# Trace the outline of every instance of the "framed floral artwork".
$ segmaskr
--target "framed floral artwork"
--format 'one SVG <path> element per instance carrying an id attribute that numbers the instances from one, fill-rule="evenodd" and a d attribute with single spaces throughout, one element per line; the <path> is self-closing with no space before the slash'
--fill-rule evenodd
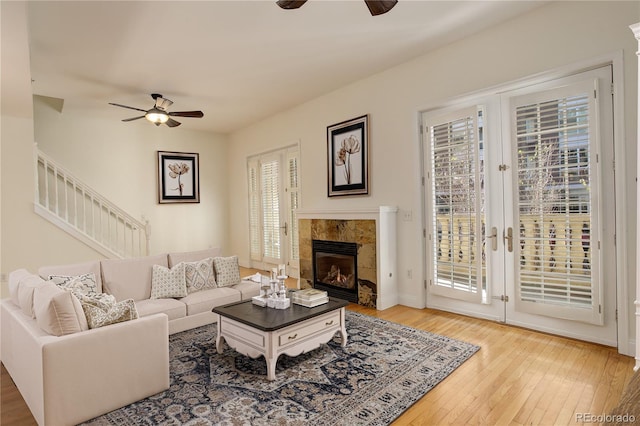
<path id="1" fill-rule="evenodd" d="M 359 195 L 368 194 L 368 114 L 336 124 L 327 127 L 328 163 L 328 196 Z"/>
<path id="2" fill-rule="evenodd" d="M 199 184 L 199 153 L 184 153 L 176 152 L 158 151 L 158 199 L 159 203 L 200 203 Z"/>

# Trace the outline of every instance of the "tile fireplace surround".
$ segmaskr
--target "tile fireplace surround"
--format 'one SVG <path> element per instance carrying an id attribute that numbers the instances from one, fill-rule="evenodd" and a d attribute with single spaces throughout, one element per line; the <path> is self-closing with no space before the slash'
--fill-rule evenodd
<path id="1" fill-rule="evenodd" d="M 396 259 L 396 233 L 397 207 L 383 206 L 376 209 L 347 211 L 311 210 L 298 209 L 296 213 L 299 229 L 300 283 L 300 288 L 313 287 L 312 240 L 355 242 L 358 246 L 357 263 L 359 304 L 382 310 L 397 304 Z"/>

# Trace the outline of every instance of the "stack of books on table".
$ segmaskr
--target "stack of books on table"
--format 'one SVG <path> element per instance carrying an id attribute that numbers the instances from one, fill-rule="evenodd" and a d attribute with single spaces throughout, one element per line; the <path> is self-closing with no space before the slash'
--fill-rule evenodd
<path id="1" fill-rule="evenodd" d="M 327 292 L 325 291 L 314 289 L 304 289 L 292 293 L 291 298 L 292 302 L 295 304 L 307 307 L 313 307 L 321 305 L 327 303 L 329 300 Z"/>

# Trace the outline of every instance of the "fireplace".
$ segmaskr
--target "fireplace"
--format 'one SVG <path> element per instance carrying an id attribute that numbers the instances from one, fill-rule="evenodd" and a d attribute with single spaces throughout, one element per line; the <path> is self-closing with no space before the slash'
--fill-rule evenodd
<path id="1" fill-rule="evenodd" d="M 357 246 L 357 243 L 318 240 L 312 240 L 313 272 L 313 282 L 314 288 L 327 291 L 328 295 L 356 303 L 358 302 Z"/>
<path id="2" fill-rule="evenodd" d="M 328 295 L 353 302 L 358 304 L 358 267 L 357 269 L 358 248 L 358 244 L 336 241 L 332 241 L 312 240 L 313 260 L 313 287 L 322 290 L 326 291 Z"/>
<path id="3" fill-rule="evenodd" d="M 381 206 L 376 208 L 351 211 L 327 210 L 312 210 L 296 209 L 296 216 L 298 221 L 300 266 L 300 288 L 311 288 L 315 286 L 313 240 L 337 241 L 355 243 L 357 247 L 357 303 L 363 306 L 384 310 L 398 303 L 397 262 L 396 246 L 397 228 L 397 206 Z"/>

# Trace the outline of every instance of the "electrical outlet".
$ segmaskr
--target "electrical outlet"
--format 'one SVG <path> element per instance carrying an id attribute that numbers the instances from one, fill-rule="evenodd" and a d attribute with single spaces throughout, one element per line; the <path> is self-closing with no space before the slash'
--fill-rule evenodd
<path id="1" fill-rule="evenodd" d="M 408 269 L 407 272 L 407 277 L 408 279 L 412 279 L 412 269 Z"/>
<path id="2" fill-rule="evenodd" d="M 6 282 L 8 278 L 6 273 L 0 273 L 0 282 Z"/>
<path id="3" fill-rule="evenodd" d="M 412 221 L 412 211 L 410 210 L 407 210 L 403 211 L 403 220 L 408 222 L 411 221 Z"/>

